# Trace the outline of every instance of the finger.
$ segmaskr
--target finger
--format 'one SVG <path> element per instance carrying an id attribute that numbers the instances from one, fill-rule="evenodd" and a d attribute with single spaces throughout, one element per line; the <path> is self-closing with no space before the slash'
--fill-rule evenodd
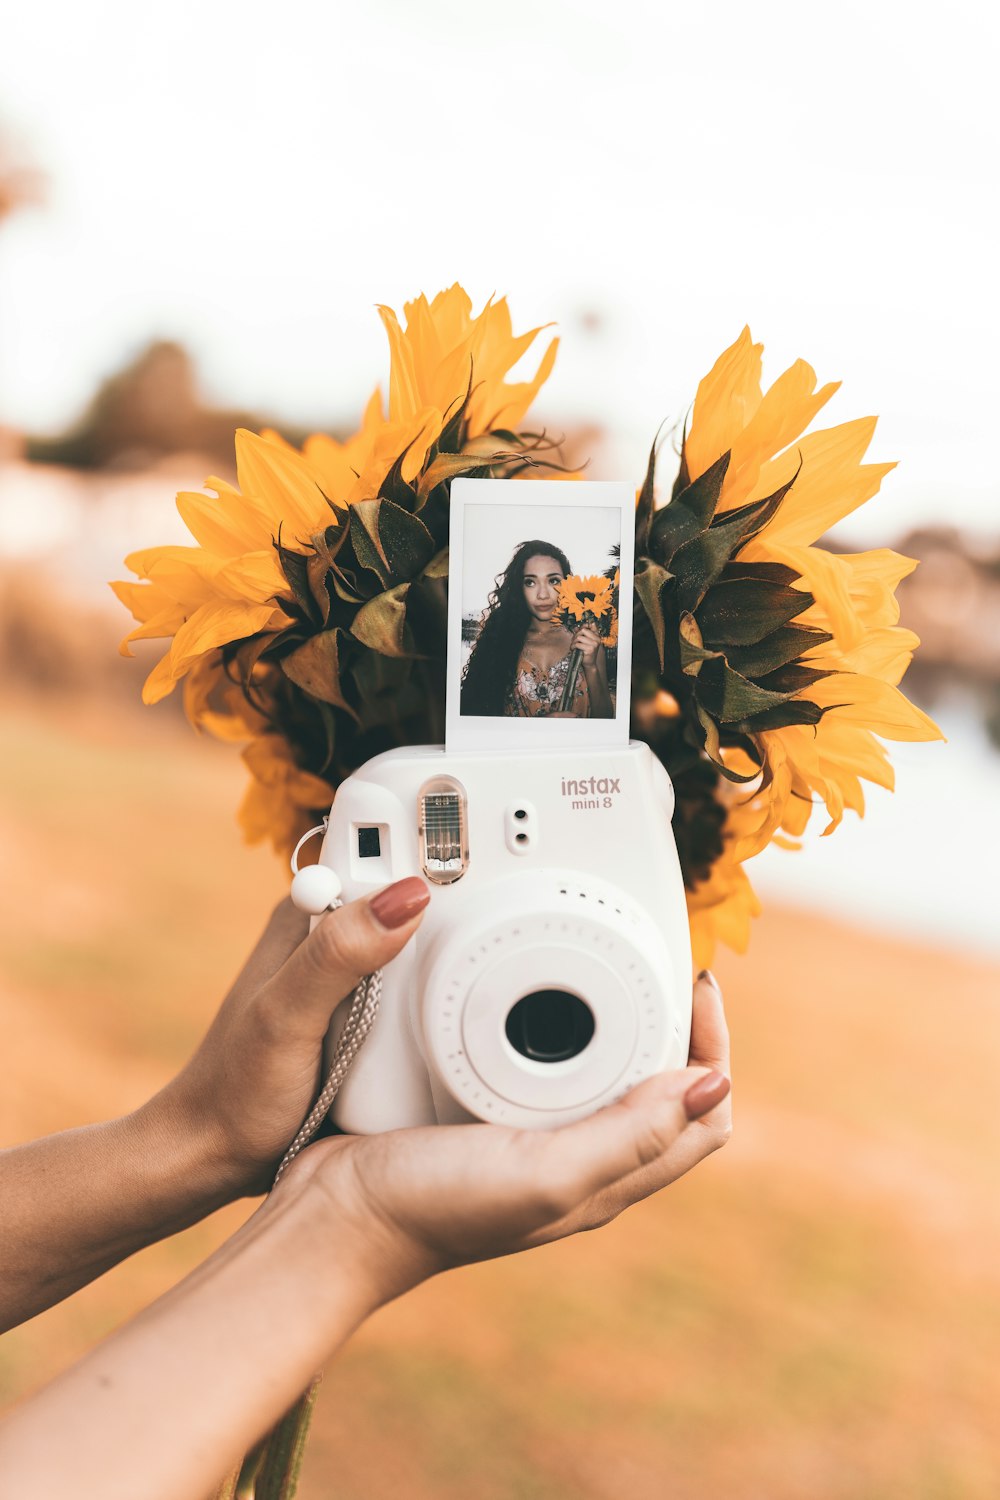
<path id="1" fill-rule="evenodd" d="M 720 986 L 709 970 L 703 970 L 699 975 L 693 990 L 692 1025 L 689 1064 L 715 1069 L 728 1075 L 730 1071 L 730 1042 Z"/>
<path id="2" fill-rule="evenodd" d="M 606 1222 L 627 1207 L 649 1196 L 688 1171 L 706 1156 L 726 1143 L 731 1133 L 732 1110 L 728 1090 L 713 1105 L 698 1112 L 699 1129 L 687 1133 L 662 1157 L 613 1184 L 582 1208 L 582 1213 L 593 1223 Z M 703 1079 L 707 1068 L 715 1076 L 730 1077 L 729 1039 L 720 989 L 712 974 L 706 970 L 699 975 L 693 990 L 692 1036 L 688 1070 L 698 1069 Z"/>
<path id="3" fill-rule="evenodd" d="M 384 966 L 399 953 L 418 926 L 430 895 L 427 885 L 416 875 L 393 883 L 371 898 L 355 901 L 324 916 L 263 989 L 260 1001 L 266 1010 L 279 1010 L 284 1022 L 298 1017 L 310 1034 L 323 1034 L 338 1003 L 355 989 L 361 978 Z"/>
<path id="4" fill-rule="evenodd" d="M 230 989 L 230 995 L 254 992 L 265 984 L 281 967 L 308 933 L 309 917 L 294 906 L 287 896 L 273 911 L 265 929 Z"/>
<path id="5" fill-rule="evenodd" d="M 697 1112 L 697 1129 L 683 1129 L 668 1142 L 661 1154 L 602 1186 L 570 1208 L 556 1226 L 549 1224 L 533 1240 L 538 1243 L 600 1226 L 611 1221 L 627 1208 L 650 1196 L 689 1171 L 728 1140 L 730 1134 L 729 1079 L 725 1074 L 693 1068 L 685 1071 L 689 1086 L 681 1101 L 689 1121 L 692 1117 L 692 1103 Z M 626 1107 L 638 1105 L 641 1091 L 637 1089 L 623 1102 Z"/>
<path id="6" fill-rule="evenodd" d="M 700 1108 L 690 1113 L 685 1101 L 699 1084 L 704 1092 L 705 1070 L 692 1068 L 661 1074 L 645 1082 L 616 1104 L 600 1110 L 582 1121 L 531 1139 L 538 1157 L 539 1179 L 552 1193 L 553 1219 L 569 1212 L 583 1201 L 657 1161 L 676 1143 Z M 728 1079 L 718 1079 L 715 1090 L 728 1091 Z"/>

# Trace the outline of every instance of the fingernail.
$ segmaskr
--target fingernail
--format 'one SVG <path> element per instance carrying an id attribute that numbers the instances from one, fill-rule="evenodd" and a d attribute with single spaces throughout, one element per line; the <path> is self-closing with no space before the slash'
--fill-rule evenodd
<path id="1" fill-rule="evenodd" d="M 729 1093 L 731 1086 L 731 1080 L 719 1071 L 712 1071 L 699 1079 L 688 1089 L 683 1098 L 683 1106 L 689 1120 L 695 1120 L 716 1107 Z"/>
<path id="2" fill-rule="evenodd" d="M 422 911 L 429 901 L 430 890 L 419 876 L 410 876 L 392 884 L 376 894 L 369 903 L 371 913 L 382 927 L 391 930 L 402 926 Z"/>
<path id="3" fill-rule="evenodd" d="M 721 988 L 717 980 L 711 970 L 705 968 L 700 971 L 697 977 L 698 982 L 704 981 L 710 985 L 718 996 L 721 998 Z"/>

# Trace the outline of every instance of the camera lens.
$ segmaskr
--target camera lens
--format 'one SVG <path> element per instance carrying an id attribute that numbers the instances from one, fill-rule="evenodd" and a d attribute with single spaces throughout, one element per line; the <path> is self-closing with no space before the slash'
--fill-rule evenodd
<path id="1" fill-rule="evenodd" d="M 554 989 L 545 989 L 530 993 L 517 1002 L 508 1014 L 505 1027 L 507 1039 L 519 1054 L 529 1059 L 550 1063 L 564 1061 L 576 1056 L 584 1050 L 593 1037 L 595 1026 L 593 1014 L 584 1002 L 570 992 Z"/>

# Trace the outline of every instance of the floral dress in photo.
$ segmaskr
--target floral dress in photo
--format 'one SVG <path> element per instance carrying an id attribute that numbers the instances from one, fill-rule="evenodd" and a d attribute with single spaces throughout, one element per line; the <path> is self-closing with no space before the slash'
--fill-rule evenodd
<path id="1" fill-rule="evenodd" d="M 506 716 L 547 716 L 557 712 L 569 670 L 571 651 L 545 671 L 523 653 L 519 659 L 512 687 L 507 697 L 504 712 Z M 580 718 L 589 717 L 590 709 L 589 692 L 583 670 L 578 675 L 572 703 L 567 711 Z"/>

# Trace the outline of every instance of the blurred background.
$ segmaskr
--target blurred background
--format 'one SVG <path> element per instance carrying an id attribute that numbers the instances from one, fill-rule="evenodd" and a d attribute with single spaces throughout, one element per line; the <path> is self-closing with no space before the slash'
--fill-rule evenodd
<path id="1" fill-rule="evenodd" d="M 892 546 L 922 563 L 900 589 L 902 619 L 925 643 L 905 687 L 942 724 L 948 743 L 895 747 L 896 796 L 870 789 L 868 814 L 797 854 L 769 850 L 748 868 L 766 906 L 747 958 L 718 957 L 735 1039 L 737 1133 L 725 1154 L 599 1235 L 439 1280 L 377 1316 L 327 1372 L 301 1490 L 304 1499 L 686 1500 L 719 1490 L 734 1500 L 986 1500 L 1000 1489 L 995 1426 L 1000 1289 L 995 1080 L 1000 1068 L 1000 927 L 995 853 L 1000 837 L 1000 526 L 993 450 L 997 393 L 995 20 L 984 5 L 690 5 L 509 2 L 501 11 L 448 1 L 260 4 L 8 6 L 0 23 L 0 862 L 0 1120 L 4 1144 L 133 1108 L 186 1058 L 288 879 L 273 855 L 241 846 L 233 818 L 244 776 L 233 750 L 193 737 L 174 702 L 142 710 L 138 691 L 154 654 L 124 662 L 115 648 L 128 623 L 106 586 L 133 547 L 186 539 L 172 496 L 232 470 L 233 428 L 271 424 L 290 437 L 351 430 L 389 362 L 374 307 L 462 281 L 477 303 L 506 292 L 517 329 L 556 320 L 563 345 L 536 412 L 600 478 L 639 478 L 660 421 L 681 421 L 702 375 L 747 322 L 764 345 L 768 383 L 798 355 L 844 385 L 821 420 L 882 414 L 870 457 L 900 460 L 878 498 L 828 538 L 835 549 Z M 246 1204 L 139 1256 L 0 1344 L 0 1392 L 7 1401 L 43 1382 L 205 1255 L 249 1211 Z"/>

